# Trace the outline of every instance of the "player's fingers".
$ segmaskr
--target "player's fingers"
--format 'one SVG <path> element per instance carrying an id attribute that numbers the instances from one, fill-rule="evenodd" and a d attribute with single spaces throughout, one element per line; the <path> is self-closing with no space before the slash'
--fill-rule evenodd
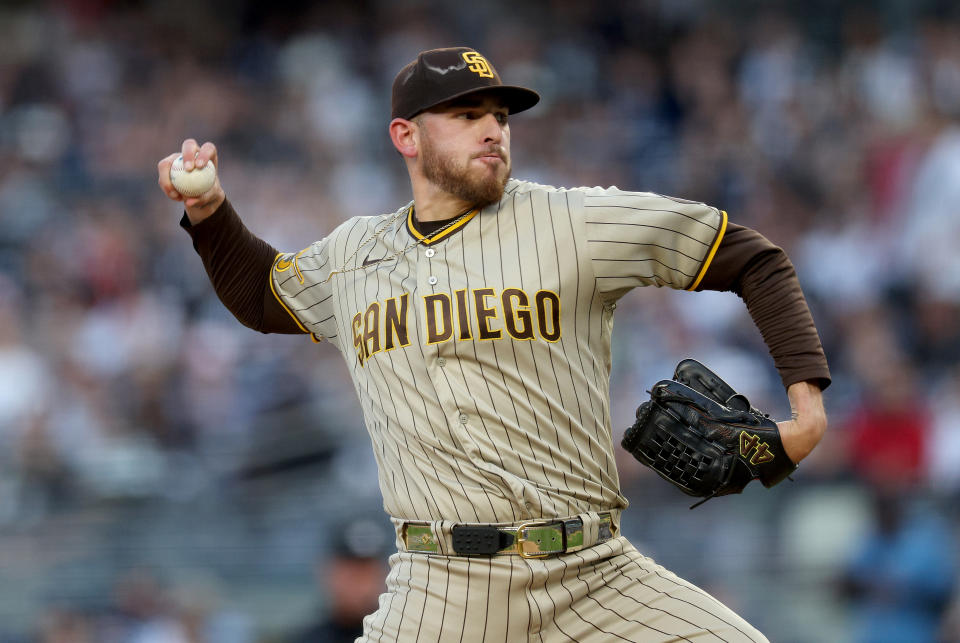
<path id="1" fill-rule="evenodd" d="M 184 163 L 184 169 L 187 171 L 191 171 L 194 167 L 195 158 L 199 152 L 199 145 L 196 140 L 192 138 L 188 138 L 183 141 L 181 151 Z"/>
<path id="2" fill-rule="evenodd" d="M 161 189 L 168 198 L 178 201 L 182 201 L 183 197 L 174 188 L 170 179 L 170 169 L 174 160 L 180 155 L 177 153 L 173 153 L 158 162 L 158 184 Z"/>
<path id="3" fill-rule="evenodd" d="M 196 160 L 196 167 L 203 167 L 208 161 L 213 163 L 215 167 L 218 167 L 217 151 L 215 145 L 210 142 L 205 142 L 200 148 Z"/>

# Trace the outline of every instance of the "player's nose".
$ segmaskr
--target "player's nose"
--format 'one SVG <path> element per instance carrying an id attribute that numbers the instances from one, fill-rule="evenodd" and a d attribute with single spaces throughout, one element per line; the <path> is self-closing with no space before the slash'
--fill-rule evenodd
<path id="1" fill-rule="evenodd" d="M 495 114 L 489 112 L 481 118 L 481 136 L 484 143 L 492 142 L 495 143 L 501 143 L 503 136 L 503 127 Z"/>

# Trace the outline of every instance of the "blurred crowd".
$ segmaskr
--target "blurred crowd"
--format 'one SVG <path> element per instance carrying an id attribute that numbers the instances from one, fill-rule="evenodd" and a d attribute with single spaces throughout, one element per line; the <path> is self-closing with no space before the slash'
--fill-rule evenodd
<path id="1" fill-rule="evenodd" d="M 352 601 L 332 566 L 351 552 L 342 537 L 354 513 L 376 512 L 381 502 L 355 395 L 337 350 L 299 337 L 264 337 L 237 324 L 219 304 L 179 222 L 181 211 L 156 189 L 155 164 L 189 137 L 218 144 L 222 185 L 250 228 L 282 250 L 299 250 L 350 216 L 391 212 L 411 197 L 405 173 L 386 136 L 392 76 L 421 49 L 465 43 L 487 54 L 505 80 L 537 88 L 544 99 L 536 109 L 512 119 L 514 175 L 553 185 L 608 185 L 667 193 L 714 204 L 786 249 L 797 267 L 830 360 L 829 435 L 788 484 L 687 510 L 686 499 L 628 459 L 621 460 L 621 478 L 632 507 L 625 516 L 626 533 L 660 562 L 713 591 L 778 641 L 960 641 L 957 558 L 960 488 L 960 65 L 960 11 L 952 2 L 771 2 L 676 0 L 445 3 L 439 0 L 256 3 L 65 0 L 0 6 L 0 641 L 146 643 L 337 640 L 327 623 L 347 601 L 346 633 L 380 590 L 375 579 Z M 618 309 L 612 391 L 615 434 L 628 425 L 645 389 L 689 355 L 699 358 L 779 417 L 790 413 L 776 372 L 740 301 L 731 294 L 648 291 L 629 293 Z"/>

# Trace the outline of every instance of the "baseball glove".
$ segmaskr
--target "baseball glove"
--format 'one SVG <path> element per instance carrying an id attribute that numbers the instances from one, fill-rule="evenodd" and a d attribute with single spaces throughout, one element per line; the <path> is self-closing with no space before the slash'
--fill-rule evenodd
<path id="1" fill-rule="evenodd" d="M 705 498 L 692 508 L 715 496 L 739 493 L 755 478 L 768 488 L 779 483 L 797 468 L 784 451 L 778 427 L 769 417 L 751 406 L 746 397 L 736 391 L 704 365 L 692 359 L 685 359 L 678 364 L 672 380 L 660 380 L 649 392 L 652 397 L 637 408 L 636 421 L 625 433 L 621 445 L 636 458 L 689 495 Z"/>

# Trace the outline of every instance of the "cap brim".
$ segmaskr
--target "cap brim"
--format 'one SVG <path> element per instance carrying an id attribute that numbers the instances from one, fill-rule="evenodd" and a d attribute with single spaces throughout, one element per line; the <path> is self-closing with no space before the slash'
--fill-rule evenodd
<path id="1" fill-rule="evenodd" d="M 539 102 L 540 96 L 537 92 L 523 87 L 508 85 L 495 85 L 475 88 L 449 96 L 407 117 L 408 120 L 420 113 L 434 108 L 444 103 L 475 94 L 487 93 L 496 95 L 502 98 L 510 114 L 515 114 L 530 109 Z"/>

